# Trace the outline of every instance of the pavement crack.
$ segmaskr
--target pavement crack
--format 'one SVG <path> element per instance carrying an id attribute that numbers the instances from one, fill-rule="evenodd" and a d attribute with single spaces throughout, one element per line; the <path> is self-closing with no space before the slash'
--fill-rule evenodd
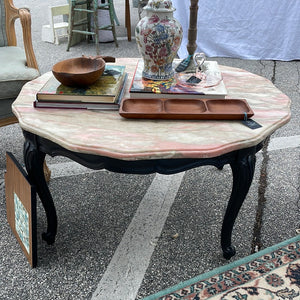
<path id="1" fill-rule="evenodd" d="M 251 249 L 251 253 L 254 253 L 258 251 L 262 248 L 261 233 L 263 216 L 264 212 L 265 204 L 267 200 L 265 196 L 267 185 L 267 170 L 269 158 L 268 151 L 267 151 L 270 138 L 268 137 L 265 141 L 264 145 L 262 149 L 262 154 L 263 158 L 260 173 L 258 189 L 258 202 L 255 222 L 253 230 L 253 235 Z"/>
<path id="2" fill-rule="evenodd" d="M 298 78 L 296 85 L 297 89 L 296 90 L 298 89 L 298 92 L 300 92 L 300 73 L 299 64 L 297 64 L 297 68 Z"/>
<path id="3" fill-rule="evenodd" d="M 274 59 L 273 64 L 274 62 L 273 67 L 273 71 L 271 79 L 271 81 L 274 85 L 275 84 L 276 76 L 276 69 L 277 63 Z"/>

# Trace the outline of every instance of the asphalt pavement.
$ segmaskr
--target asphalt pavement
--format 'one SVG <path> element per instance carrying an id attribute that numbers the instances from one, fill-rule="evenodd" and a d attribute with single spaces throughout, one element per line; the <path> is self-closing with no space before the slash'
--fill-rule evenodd
<path id="1" fill-rule="evenodd" d="M 24 139 L 18 124 L 0 128 L 0 299 L 79 299 L 128 300 L 139 299 L 163 289 L 228 263 L 222 256 L 220 245 L 220 228 L 231 189 L 231 171 L 228 165 L 222 170 L 209 166 L 197 168 L 175 175 L 129 175 L 90 170 L 63 157 L 46 158 L 52 176 L 49 185 L 56 207 L 58 216 L 58 232 L 55 244 L 50 246 L 41 240 L 41 234 L 46 228 L 45 213 L 39 201 L 37 207 L 38 263 L 37 268 L 31 269 L 6 220 L 5 191 L 4 175 L 6 167 L 5 151 L 12 152 L 20 163 L 24 166 L 22 153 Z M 253 182 L 235 224 L 232 239 L 238 253 L 228 262 L 250 255 L 252 251 L 265 248 L 295 236 L 300 226 L 300 80 L 300 61 L 255 61 L 226 58 L 212 58 L 221 64 L 241 68 L 267 78 L 291 99 L 291 121 L 276 131 L 258 154 Z M 67 40 L 63 38 L 58 46 L 41 41 L 42 25 L 48 24 L 47 5 L 65 4 L 64 0 L 41 1 L 37 0 L 14 0 L 16 7 L 27 6 L 31 8 L 33 44 L 41 74 L 50 71 L 54 63 L 67 58 L 84 55 L 95 55 L 95 45 L 83 42 L 66 52 Z M 118 57 L 140 57 L 134 37 L 131 42 L 127 41 L 124 14 L 124 0 L 114 0 L 120 24 L 117 29 L 119 48 L 113 43 L 100 43 L 100 54 Z M 132 36 L 138 19 L 137 8 L 131 8 Z M 21 31 L 17 30 L 18 38 Z"/>

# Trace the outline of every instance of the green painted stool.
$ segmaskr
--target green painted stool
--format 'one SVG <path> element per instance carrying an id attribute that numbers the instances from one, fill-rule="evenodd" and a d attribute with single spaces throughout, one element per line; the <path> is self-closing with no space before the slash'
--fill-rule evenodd
<path id="1" fill-rule="evenodd" d="M 115 19 L 118 25 L 118 21 L 114 9 L 113 0 L 70 0 L 69 26 L 68 31 L 68 41 L 67 52 L 74 43 L 73 38 L 75 34 L 80 34 L 85 35 L 89 37 L 88 41 L 94 38 L 96 46 L 96 50 L 97 54 L 100 54 L 99 43 L 99 30 L 112 30 L 114 40 L 117 48 L 118 44 L 116 35 L 115 24 Z M 99 27 L 98 20 L 98 10 L 109 10 L 110 23 Z"/>

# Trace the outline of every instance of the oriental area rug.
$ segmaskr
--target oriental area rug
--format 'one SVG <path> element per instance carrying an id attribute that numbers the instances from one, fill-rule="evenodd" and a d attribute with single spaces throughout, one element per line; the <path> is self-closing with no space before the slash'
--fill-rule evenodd
<path id="1" fill-rule="evenodd" d="M 173 300 L 177 299 L 192 300 L 202 300 L 206 299 L 213 300 L 300 300 L 300 234 L 298 236 L 271 247 L 265 249 L 249 256 L 189 280 L 145 298 L 144 300 Z"/>

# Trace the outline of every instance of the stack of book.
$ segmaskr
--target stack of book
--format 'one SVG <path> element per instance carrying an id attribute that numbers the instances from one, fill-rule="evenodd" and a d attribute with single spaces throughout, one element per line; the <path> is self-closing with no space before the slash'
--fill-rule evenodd
<path id="1" fill-rule="evenodd" d="M 130 98 L 136 98 L 151 99 L 155 98 L 192 99 L 224 99 L 227 94 L 227 90 L 222 79 L 222 75 L 219 69 L 218 63 L 215 61 L 206 61 L 203 66 L 203 72 L 204 74 L 202 82 L 198 84 L 189 84 L 187 81 L 192 75 L 181 73 L 175 73 L 175 76 L 169 80 L 150 80 L 142 77 L 143 66 L 144 66 L 143 60 L 139 60 L 137 64 L 134 76 L 130 88 Z"/>
<path id="2" fill-rule="evenodd" d="M 62 85 L 53 75 L 50 78 L 36 95 L 36 99 L 33 104 L 37 108 L 69 108 L 88 109 L 111 110 L 118 110 L 123 96 L 127 74 L 125 71 L 125 66 L 111 65 L 106 65 L 105 70 L 101 77 L 93 84 L 87 87 L 70 87 Z"/>

